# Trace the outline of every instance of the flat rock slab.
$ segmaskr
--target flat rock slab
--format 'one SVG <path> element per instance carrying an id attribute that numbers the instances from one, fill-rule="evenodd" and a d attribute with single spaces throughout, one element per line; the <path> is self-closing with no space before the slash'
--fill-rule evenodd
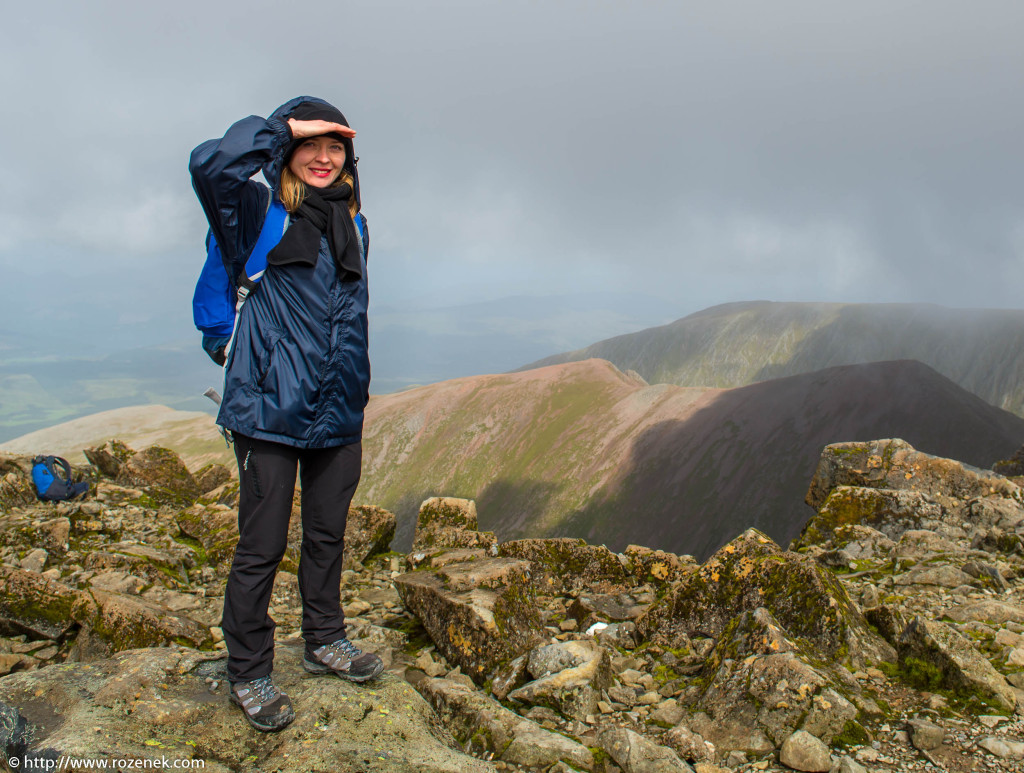
<path id="1" fill-rule="evenodd" d="M 538 639 L 541 627 L 529 562 L 508 558 L 489 558 L 444 566 L 437 569 L 422 569 L 407 573 L 395 579 L 395 585 L 404 605 L 420 619 L 435 644 L 449 662 L 457 665 L 480 686 L 495 666 L 527 651 Z"/>
<path id="2" fill-rule="evenodd" d="M 970 620 L 1000 624 L 1008 622 L 1024 623 L 1024 609 L 1017 605 L 994 600 L 983 600 L 953 607 L 945 611 L 945 615 L 958 622 L 965 622 Z"/>
<path id="3" fill-rule="evenodd" d="M 539 538 L 514 540 L 500 544 L 498 548 L 499 555 L 523 559 L 533 562 L 538 573 L 544 575 L 539 581 L 543 592 L 559 592 L 565 589 L 576 587 L 592 588 L 596 582 L 624 583 L 628 577 L 626 569 L 619 557 L 603 545 L 590 545 L 580 538 Z"/>
<path id="4" fill-rule="evenodd" d="M 551 732 L 509 710 L 496 701 L 466 686 L 447 679 L 435 679 L 428 678 L 420 681 L 416 687 L 433 707 L 457 741 L 463 744 L 475 745 L 484 751 L 494 753 L 497 758 L 509 763 L 544 769 L 562 762 L 587 771 L 592 770 L 594 765 L 593 755 L 587 747 L 565 736 Z"/>
<path id="5" fill-rule="evenodd" d="M 274 681 L 291 697 L 297 713 L 294 723 L 276 734 L 265 734 L 248 727 L 238 707 L 228 701 L 224 659 L 211 660 L 213 655 L 183 648 L 158 648 L 125 652 L 107 660 L 86 664 L 62 664 L 0 678 L 0 702 L 18 711 L 28 723 L 29 749 L 86 757 L 142 759 L 206 759 L 208 770 L 290 772 L 368 770 L 401 773 L 478 773 L 495 769 L 491 765 L 458 752 L 424 700 L 405 682 L 386 674 L 370 685 L 356 685 L 332 676 L 314 677 L 301 670 L 302 644 L 278 644 Z M 210 693 L 205 678 L 220 680 L 217 692 Z"/>
<path id="6" fill-rule="evenodd" d="M 603 730 L 598 737 L 598 742 L 601 746 L 625 773 L 693 773 L 693 769 L 686 762 L 682 761 L 673 749 L 656 744 L 643 736 L 626 728 L 615 727 Z"/>

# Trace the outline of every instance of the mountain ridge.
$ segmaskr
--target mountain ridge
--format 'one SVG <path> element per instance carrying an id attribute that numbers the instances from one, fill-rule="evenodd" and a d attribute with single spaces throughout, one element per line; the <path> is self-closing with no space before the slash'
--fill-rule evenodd
<path id="1" fill-rule="evenodd" d="M 607 359 L 623 370 L 634 370 L 649 382 L 730 388 L 840 365 L 907 359 L 919 360 L 995 406 L 1024 416 L 1024 312 L 1020 309 L 955 309 L 927 304 L 866 304 L 747 301 L 713 306 L 665 325 L 599 341 L 584 348 L 547 357 L 519 370 L 595 357 Z"/>

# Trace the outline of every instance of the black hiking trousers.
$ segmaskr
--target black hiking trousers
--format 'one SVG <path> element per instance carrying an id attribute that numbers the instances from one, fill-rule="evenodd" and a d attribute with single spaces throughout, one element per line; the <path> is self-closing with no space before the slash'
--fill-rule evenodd
<path id="1" fill-rule="evenodd" d="M 302 535 L 298 580 L 303 607 L 302 628 L 304 641 L 316 645 L 331 643 L 345 636 L 344 616 L 340 603 L 340 583 L 347 512 L 360 478 L 361 443 L 322 449 L 302 449 L 234 434 L 234 448 L 239 467 L 240 491 L 238 522 L 240 536 L 226 586 L 222 626 L 228 650 L 227 674 L 231 682 L 250 681 L 270 674 L 273 669 L 275 621 L 267 614 L 277 568 L 285 552 L 297 467 L 300 471 Z"/>

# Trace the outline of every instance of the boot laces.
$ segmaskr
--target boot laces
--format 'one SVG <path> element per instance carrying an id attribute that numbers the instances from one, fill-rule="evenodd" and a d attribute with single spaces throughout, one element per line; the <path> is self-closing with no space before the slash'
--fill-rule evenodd
<path id="1" fill-rule="evenodd" d="M 250 682 L 250 687 L 257 699 L 262 704 L 267 704 L 276 698 L 280 693 L 272 681 L 270 675 L 257 679 Z"/>
<path id="2" fill-rule="evenodd" d="M 332 643 L 329 648 L 341 651 L 346 656 L 353 660 L 362 655 L 362 651 L 358 649 L 355 645 L 346 638 L 342 638 Z"/>

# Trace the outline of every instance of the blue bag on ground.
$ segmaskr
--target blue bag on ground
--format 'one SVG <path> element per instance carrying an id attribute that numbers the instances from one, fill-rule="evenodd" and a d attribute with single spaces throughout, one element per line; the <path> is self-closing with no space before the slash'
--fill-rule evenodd
<path id="1" fill-rule="evenodd" d="M 72 499 L 87 492 L 89 488 L 89 483 L 85 481 L 73 482 L 70 464 L 63 457 L 49 456 L 36 456 L 33 460 L 32 476 L 38 499 L 46 501 L 62 501 Z"/>

